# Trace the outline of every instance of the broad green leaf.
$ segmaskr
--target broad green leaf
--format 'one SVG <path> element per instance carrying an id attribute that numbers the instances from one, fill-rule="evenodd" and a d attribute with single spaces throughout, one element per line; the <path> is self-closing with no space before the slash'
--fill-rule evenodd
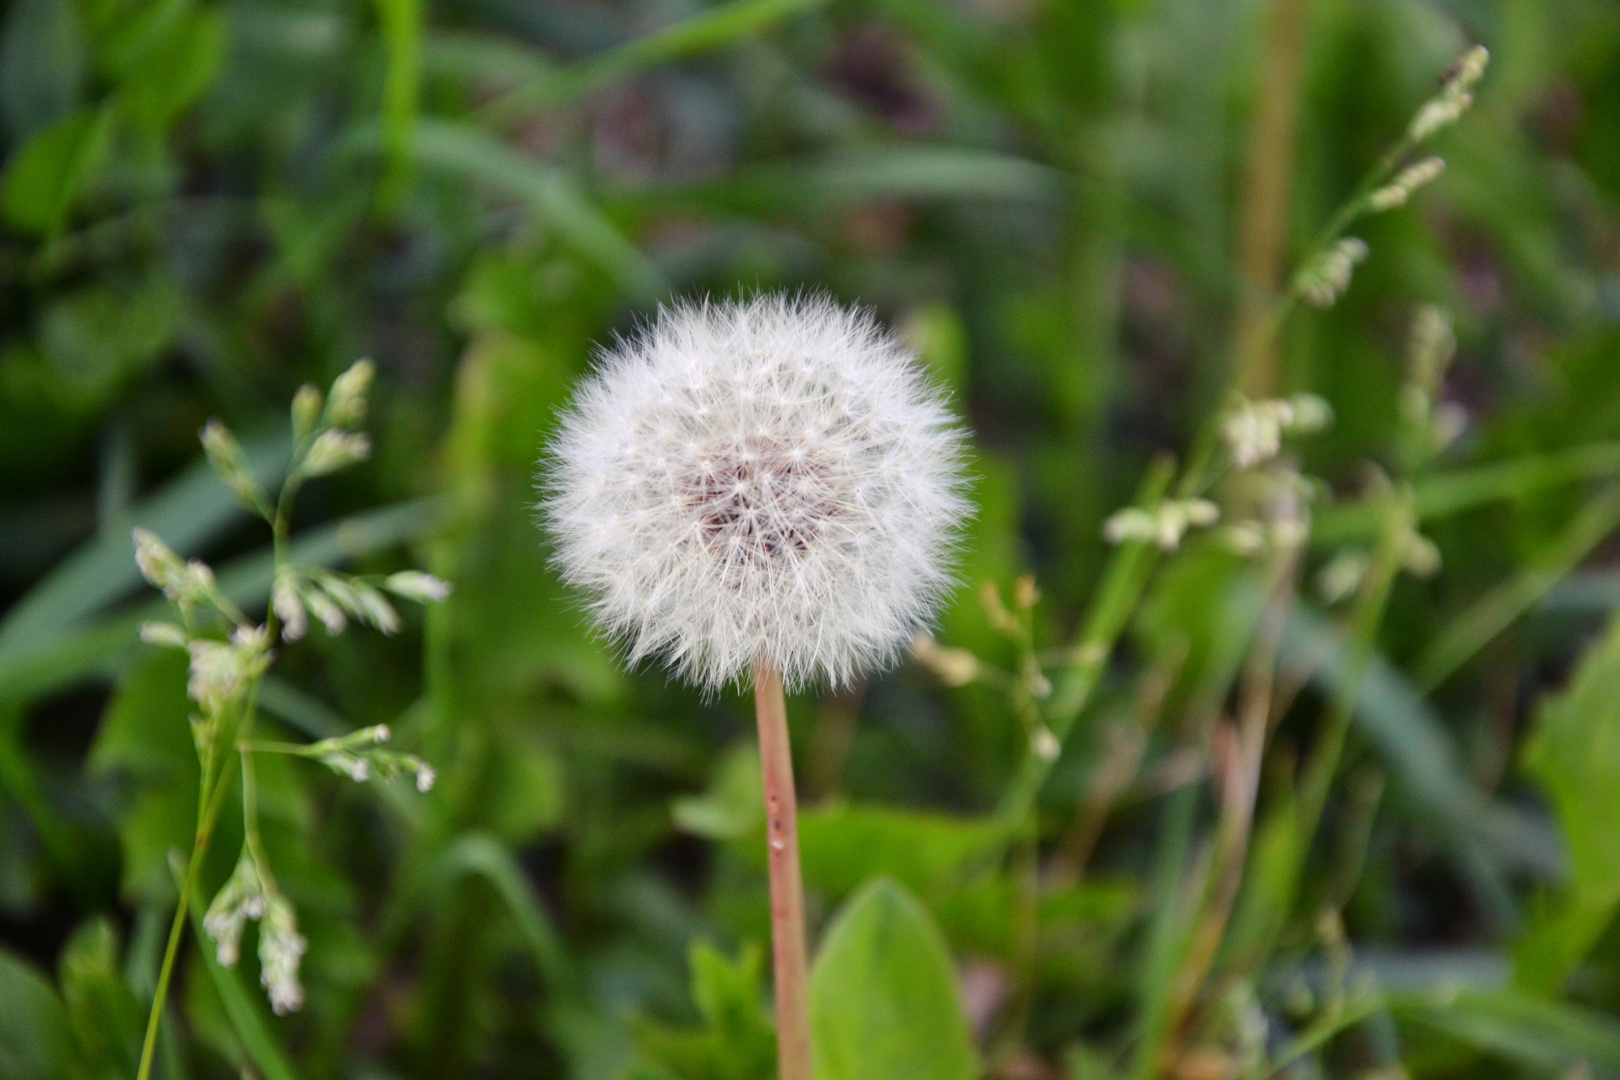
<path id="1" fill-rule="evenodd" d="M 734 961 L 700 940 L 689 949 L 692 995 L 704 1025 L 699 1028 L 674 1028 L 651 1022 L 636 1024 L 636 1035 L 643 1056 L 652 1060 L 644 1066 L 686 1080 L 772 1080 L 777 1065 L 775 1033 L 762 996 L 763 955 L 757 946 L 745 946 Z"/>
<path id="2" fill-rule="evenodd" d="M 149 131 L 158 132 L 205 93 L 218 74 L 224 61 L 226 45 L 224 20 L 216 10 L 202 9 L 188 12 L 154 36 L 123 81 L 127 106 L 140 125 Z"/>
<path id="3" fill-rule="evenodd" d="M 1555 994 L 1614 917 L 1620 898 L 1620 772 L 1620 623 L 1612 623 L 1606 637 L 1587 654 L 1567 689 L 1542 704 L 1524 752 L 1524 765 L 1550 797 L 1570 852 L 1570 875 L 1561 895 L 1540 912 L 1518 950 L 1518 981 L 1528 989 L 1545 994 Z"/>
<path id="4" fill-rule="evenodd" d="M 47 979 L 23 961 L 4 949 L 0 949 L 0 1080 L 69 1080 L 73 1063 L 71 1031 L 68 1012 Z"/>
<path id="5" fill-rule="evenodd" d="M 940 932 L 918 902 L 893 882 L 878 880 L 851 899 L 826 933 L 811 978 L 811 1025 L 817 1080 L 976 1080 L 978 1062 L 954 978 L 951 960 Z"/>
<path id="6" fill-rule="evenodd" d="M 998 845 L 1006 833 L 999 819 L 974 819 L 902 809 L 861 806 L 836 806 L 802 811 L 799 824 L 803 871 L 806 884 L 836 898 L 849 894 L 867 880 L 881 876 L 891 878 L 913 892 L 928 897 L 959 887 L 962 877 Z"/>
<path id="7" fill-rule="evenodd" d="M 764 819 L 763 783 L 759 756 L 756 745 L 750 742 L 734 746 L 726 753 L 715 769 L 708 789 L 701 795 L 677 798 L 672 804 L 672 817 L 676 826 L 685 832 L 711 840 L 739 840 L 763 835 Z"/>
<path id="8" fill-rule="evenodd" d="M 77 929 L 64 948 L 59 963 L 59 979 L 85 1075 L 96 1080 L 125 1080 L 137 1070 L 145 1012 L 120 973 L 117 933 L 105 916 L 89 921 Z"/>
<path id="9" fill-rule="evenodd" d="M 15 227 L 38 235 L 58 231 L 89 178 L 99 169 L 111 145 L 113 119 L 109 110 L 86 110 L 71 115 L 36 133 L 16 151 L 0 176 L 0 214 Z"/>

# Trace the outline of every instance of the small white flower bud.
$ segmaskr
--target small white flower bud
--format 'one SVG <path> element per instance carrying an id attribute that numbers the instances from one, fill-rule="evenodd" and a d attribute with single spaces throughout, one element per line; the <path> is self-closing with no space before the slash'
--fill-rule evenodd
<path id="1" fill-rule="evenodd" d="M 1447 401 L 1439 404 L 1434 411 L 1431 421 L 1430 432 L 1431 444 L 1436 452 L 1447 450 L 1467 429 L 1469 422 L 1469 415 L 1464 407 L 1454 402 Z"/>
<path id="2" fill-rule="evenodd" d="M 363 420 L 367 410 L 367 395 L 375 373 L 375 365 L 368 359 L 362 359 L 354 364 L 334 381 L 327 406 L 327 421 L 336 427 L 351 427 Z"/>
<path id="3" fill-rule="evenodd" d="M 981 667 L 976 656 L 967 650 L 942 646 L 927 632 L 919 632 L 912 641 L 911 650 L 914 657 L 948 687 L 959 687 L 972 683 L 978 676 Z"/>
<path id="4" fill-rule="evenodd" d="M 421 763 L 416 770 L 415 782 L 418 792 L 427 793 L 434 785 L 436 781 L 436 771 L 429 765 Z"/>
<path id="5" fill-rule="evenodd" d="M 334 429 L 324 431 L 316 438 L 302 464 L 301 471 L 311 477 L 326 475 L 368 458 L 370 454 L 370 442 L 366 435 L 359 433 L 351 433 Z"/>
<path id="6" fill-rule="evenodd" d="M 144 578 L 153 586 L 169 594 L 175 583 L 184 573 L 184 565 L 177 555 L 153 533 L 143 528 L 135 528 L 132 533 L 137 564 Z"/>
<path id="7" fill-rule="evenodd" d="M 1447 88 L 1459 92 L 1468 91 L 1480 81 L 1487 67 L 1490 57 L 1488 49 L 1482 45 L 1475 45 L 1462 55 L 1453 65 L 1446 80 Z"/>
<path id="8" fill-rule="evenodd" d="M 1288 402 L 1292 411 L 1288 427 L 1291 432 L 1302 434 L 1314 434 L 1325 430 L 1332 425 L 1334 415 L 1331 405 L 1320 396 L 1308 393 L 1300 393 L 1291 397 Z"/>
<path id="9" fill-rule="evenodd" d="M 394 608 L 378 590 L 368 585 L 360 585 L 357 590 L 361 608 L 366 620 L 386 635 L 390 635 L 398 631 L 401 625 L 399 616 Z"/>
<path id="10" fill-rule="evenodd" d="M 303 384 L 295 394 L 291 407 L 291 417 L 295 443 L 301 444 L 312 434 L 319 420 L 323 405 L 323 397 L 320 390 L 311 384 Z"/>
<path id="11" fill-rule="evenodd" d="M 388 576 L 383 583 L 385 588 L 403 598 L 421 602 L 442 602 L 450 595 L 451 587 L 448 583 L 430 574 L 418 571 L 401 571 Z"/>
<path id="12" fill-rule="evenodd" d="M 1223 529 L 1217 534 L 1220 541 L 1233 552 L 1245 556 L 1251 556 L 1263 550 L 1265 545 L 1265 531 L 1258 522 L 1246 521 L 1233 524 Z"/>
<path id="13" fill-rule="evenodd" d="M 278 575 L 272 593 L 272 608 L 282 625 L 281 635 L 284 640 L 290 642 L 300 639 L 307 631 L 308 623 L 305 605 L 300 595 L 295 577 L 290 572 Z"/>
<path id="14" fill-rule="evenodd" d="M 1379 188 L 1373 191 L 1367 196 L 1366 203 L 1368 210 L 1372 212 L 1382 212 L 1400 207 L 1406 203 L 1410 195 L 1409 191 L 1395 184 L 1391 184 Z"/>
<path id="15" fill-rule="evenodd" d="M 245 456 L 240 445 L 226 426 L 217 420 L 210 420 L 203 429 L 200 436 L 209 464 L 224 485 L 241 504 L 257 513 L 268 514 L 268 506 L 263 489 L 247 467 Z"/>
<path id="16" fill-rule="evenodd" d="M 1343 237 L 1304 267 L 1295 276 L 1293 288 L 1300 297 L 1312 306 L 1323 309 L 1331 308 L 1348 288 L 1355 266 L 1365 260 L 1369 252 L 1365 242 L 1355 237 Z"/>
<path id="17" fill-rule="evenodd" d="M 142 641 L 148 644 L 165 647 L 183 648 L 187 646 L 189 639 L 183 628 L 173 623 L 157 621 L 150 621 L 140 624 L 139 633 Z"/>
<path id="18" fill-rule="evenodd" d="M 217 943 L 216 956 L 221 966 L 230 967 L 238 961 L 241 935 L 247 920 L 261 917 L 266 908 L 264 886 L 253 860 L 244 853 L 238 862 L 231 876 L 212 901 L 204 917 L 204 931 Z"/>
<path id="19" fill-rule="evenodd" d="M 1457 344 L 1450 314 L 1436 305 L 1422 305 L 1414 317 L 1408 349 L 1408 361 L 1411 381 L 1431 396 L 1435 394 L 1455 356 Z"/>
<path id="20" fill-rule="evenodd" d="M 1455 93 L 1445 93 L 1430 100 L 1421 107 L 1409 125 L 1408 136 L 1414 142 L 1422 142 L 1440 130 L 1456 122 L 1472 103 L 1472 95 L 1466 91 Z"/>
<path id="21" fill-rule="evenodd" d="M 1315 580 L 1317 593 L 1325 603 L 1332 606 L 1358 590 L 1370 564 L 1370 555 L 1365 551 L 1352 549 L 1339 552 L 1317 573 Z"/>
<path id="22" fill-rule="evenodd" d="M 1153 538 L 1160 548 L 1167 551 L 1174 550 L 1178 545 L 1188 523 L 1184 505 L 1167 500 L 1161 503 L 1154 515 L 1155 529 Z"/>
<path id="23" fill-rule="evenodd" d="M 1152 514 L 1139 508 L 1129 507 L 1116 512 L 1104 521 L 1103 534 L 1107 542 L 1115 544 L 1148 540 L 1154 536 L 1156 529 L 1155 520 Z"/>
<path id="24" fill-rule="evenodd" d="M 1433 576 L 1441 568 L 1442 558 L 1439 548 L 1433 541 L 1414 530 L 1409 536 L 1401 556 L 1402 566 L 1417 577 L 1424 578 Z"/>
<path id="25" fill-rule="evenodd" d="M 1043 724 L 1037 727 L 1031 737 L 1031 748 L 1038 758 L 1046 762 L 1055 761 L 1061 754 L 1061 744 L 1052 731 Z"/>
<path id="26" fill-rule="evenodd" d="M 1208 527 L 1219 521 L 1220 513 L 1219 507 L 1214 503 L 1206 499 L 1197 498 L 1188 500 L 1183 504 L 1186 522 L 1189 526 L 1200 527 Z"/>
<path id="27" fill-rule="evenodd" d="M 310 587 L 300 590 L 300 595 L 312 613 L 322 622 L 329 635 L 336 636 L 342 633 L 346 627 L 347 621 L 342 609 L 317 587 Z"/>

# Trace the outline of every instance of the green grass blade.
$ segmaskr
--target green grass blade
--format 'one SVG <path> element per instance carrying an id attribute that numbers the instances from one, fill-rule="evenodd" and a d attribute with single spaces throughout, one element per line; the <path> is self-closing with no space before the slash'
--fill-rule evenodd
<path id="1" fill-rule="evenodd" d="M 421 75 L 422 0 L 377 0 L 376 4 L 385 56 L 385 70 L 382 100 L 384 171 L 379 200 L 384 207 L 392 206 L 402 194 L 412 165 L 411 144 L 418 111 Z"/>
<path id="2" fill-rule="evenodd" d="M 790 16 L 822 6 L 827 0 L 737 0 L 692 16 L 666 28 L 625 43 L 583 63 L 537 79 L 506 94 L 481 110 L 481 119 L 499 124 L 526 110 L 543 105 L 554 105 L 573 100 L 609 83 L 650 68 L 727 45 Z"/>
<path id="3" fill-rule="evenodd" d="M 1373 653 L 1357 691 L 1353 719 L 1361 733 L 1379 749 L 1399 779 L 1404 790 L 1459 842 L 1482 845 L 1506 866 L 1552 879 L 1565 869 L 1557 838 L 1540 822 L 1507 805 L 1489 800 L 1466 776 L 1458 756 L 1439 719 L 1404 675 L 1382 653 Z M 1281 649 L 1286 666 L 1306 673 L 1328 695 L 1347 674 L 1342 637 L 1323 616 L 1304 605 L 1296 605 L 1285 630 Z"/>
<path id="4" fill-rule="evenodd" d="M 33 647 L 0 654 L 0 704 L 22 703 L 102 673 L 110 673 L 124 656 L 138 645 L 137 627 L 142 620 L 166 617 L 171 611 L 166 602 L 155 599 L 132 610 L 42 641 Z M 310 530 L 294 541 L 289 550 L 289 559 L 296 564 L 329 566 L 383 549 L 426 532 L 437 517 L 437 504 L 431 500 L 420 500 L 359 515 Z M 273 554 L 266 550 L 229 563 L 219 574 L 220 586 L 233 601 L 251 611 L 268 597 L 273 575 Z M 133 567 L 133 552 L 126 555 Z"/>
<path id="5" fill-rule="evenodd" d="M 455 841 L 442 855 L 438 870 L 438 885 L 446 890 L 466 876 L 482 877 L 506 904 L 552 993 L 558 996 L 573 996 L 574 980 L 571 965 L 556 929 L 509 850 L 494 839 L 484 834 L 467 834 Z"/>
<path id="6" fill-rule="evenodd" d="M 1620 485 L 1589 502 L 1571 521 L 1564 531 L 1538 551 L 1517 574 L 1479 599 L 1435 636 L 1415 664 L 1415 683 L 1425 691 L 1434 689 L 1455 673 L 1507 627 L 1541 600 L 1620 525 Z"/>
<path id="7" fill-rule="evenodd" d="M 989 151 L 933 145 L 912 145 L 853 153 L 783 165 L 759 166 L 720 182 L 673 186 L 636 193 L 635 198 L 653 206 L 690 206 L 749 214 L 803 213 L 810 208 L 888 198 L 939 199 L 995 199 L 1051 205 L 1058 203 L 1073 184 L 1063 172 L 1027 159 Z"/>
<path id="8" fill-rule="evenodd" d="M 419 164 L 491 187 L 526 203 L 584 258 L 615 279 L 633 297 L 645 299 L 664 292 L 668 287 L 659 269 L 590 202 L 564 170 L 555 169 L 470 126 L 425 118 L 417 124 L 415 150 Z"/>
<path id="9" fill-rule="evenodd" d="M 1419 522 L 1440 519 L 1493 502 L 1519 498 L 1546 489 L 1590 479 L 1620 475 L 1620 443 L 1598 443 L 1561 451 L 1528 455 L 1516 459 L 1431 474 L 1413 481 L 1414 506 Z M 1361 503 L 1325 509 L 1313 521 L 1312 540 L 1316 546 L 1333 546 L 1377 535 L 1381 511 L 1377 504 Z"/>
<path id="10" fill-rule="evenodd" d="M 182 556 L 197 553 L 241 521 L 245 514 L 205 462 L 200 462 L 142 503 L 125 524 L 102 531 L 56 568 L 10 610 L 0 628 L 0 669 L 7 659 L 38 648 L 43 641 L 63 633 L 68 627 L 127 595 L 142 583 L 134 560 L 130 529 L 139 526 L 152 530 Z M 290 457 L 284 434 L 244 441 L 249 468 L 267 487 L 276 485 Z"/>

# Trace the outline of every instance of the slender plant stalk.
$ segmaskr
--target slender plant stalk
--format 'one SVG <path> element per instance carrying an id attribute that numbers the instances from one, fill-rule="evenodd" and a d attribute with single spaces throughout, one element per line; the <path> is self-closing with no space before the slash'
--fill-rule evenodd
<path id="1" fill-rule="evenodd" d="M 213 772 L 212 763 L 217 760 L 221 764 L 217 776 L 204 775 L 201 780 L 203 796 L 193 848 L 181 886 L 174 920 L 171 926 L 157 983 L 155 988 L 137 1074 L 137 1080 L 149 1080 L 163 1010 L 191 900 L 223 801 L 223 795 L 229 789 L 228 772 L 235 754 L 211 755 L 209 774 Z"/>
<path id="2" fill-rule="evenodd" d="M 808 1002 L 808 968 L 803 893 L 798 843 L 796 799 L 785 700 L 780 674 L 769 664 L 761 664 L 755 670 L 755 701 L 765 793 L 780 1080 L 813 1080 Z"/>
<path id="3" fill-rule="evenodd" d="M 1221 727 L 1228 739 L 1221 793 L 1221 814 L 1214 845 L 1210 885 L 1177 974 L 1170 987 L 1171 1000 L 1165 1032 L 1172 1040 L 1167 1062 L 1180 1056 L 1183 1023 L 1192 1011 L 1222 943 L 1241 886 L 1249 848 L 1266 741 L 1272 719 L 1279 647 L 1289 611 L 1294 604 L 1299 560 L 1297 549 L 1279 547 L 1273 555 L 1266 582 L 1268 600 L 1246 668 L 1237 728 Z"/>
<path id="4" fill-rule="evenodd" d="M 1364 674 L 1370 664 L 1393 583 L 1400 569 L 1403 550 L 1412 529 L 1413 515 L 1410 488 L 1403 488 L 1389 498 L 1385 528 L 1351 612 L 1346 666 L 1332 699 L 1329 713 L 1302 776 L 1300 800 L 1300 838 L 1307 847 L 1319 824 L 1348 735 L 1351 718 Z"/>
<path id="5" fill-rule="evenodd" d="M 1273 395 L 1277 382 L 1276 346 L 1270 330 L 1270 311 L 1284 269 L 1299 111 L 1299 86 L 1305 24 L 1305 0 L 1274 0 L 1261 75 L 1261 84 L 1251 141 L 1237 261 L 1243 288 L 1234 338 L 1234 357 L 1250 357 L 1242 390 L 1253 398 Z"/>

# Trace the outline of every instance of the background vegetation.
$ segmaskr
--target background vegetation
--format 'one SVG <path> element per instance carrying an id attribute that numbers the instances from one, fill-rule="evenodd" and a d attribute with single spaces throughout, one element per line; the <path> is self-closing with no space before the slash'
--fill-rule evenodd
<path id="1" fill-rule="evenodd" d="M 531 479 L 540 444 L 592 348 L 673 296 L 809 286 L 874 306 L 917 346 L 976 431 L 979 517 L 940 640 L 1008 673 L 953 690 L 915 663 L 847 694 L 792 702 L 818 968 L 816 1030 L 827 1078 L 1620 1076 L 1620 639 L 1603 631 L 1620 596 L 1610 539 L 1620 512 L 1620 6 L 1609 0 L 737 0 L 705 7 L 693 0 L 8 0 L 0 29 L 0 1079 L 130 1077 L 175 895 L 169 852 L 189 849 L 199 785 L 181 657 L 137 641 L 156 604 L 132 561 L 132 525 L 210 560 L 237 601 L 260 610 L 269 587 L 268 538 L 199 460 L 197 430 L 222 417 L 268 482 L 285 469 L 286 402 L 367 355 L 378 363 L 370 462 L 303 489 L 298 558 L 372 573 L 424 565 L 456 589 L 393 636 L 313 632 L 283 652 L 260 694 L 265 725 L 295 740 L 381 723 L 440 771 L 433 791 L 353 782 L 292 759 L 259 771 L 263 841 L 309 941 L 302 1012 L 273 1017 L 248 950 L 237 970 L 186 943 L 159 1051 L 161 1076 L 748 1080 L 772 1075 L 762 826 L 747 700 L 702 701 L 652 671 L 627 673 L 582 631 L 534 530 Z M 1495 54 L 1474 110 L 1433 142 L 1451 169 L 1407 206 L 1356 226 L 1371 253 L 1337 307 L 1293 314 L 1248 378 L 1253 398 L 1314 391 L 1334 406 L 1336 425 L 1289 451 L 1322 485 L 1306 565 L 1273 572 L 1204 536 L 1160 563 L 1028 817 L 1006 814 L 1044 725 L 1039 666 L 1064 690 L 1095 656 L 1071 649 L 1109 560 L 1102 522 L 1155 476 L 1155 454 L 1187 455 L 1284 274 L 1471 41 Z M 1314 576 L 1343 550 L 1376 545 L 1390 505 L 1407 506 L 1442 557 L 1438 575 L 1395 579 L 1383 619 L 1368 601 L 1349 651 Z M 1401 405 L 1410 330 L 1423 303 L 1452 312 L 1460 351 L 1440 391 L 1462 434 L 1416 472 Z M 1228 805 L 1247 670 L 1276 683 L 1252 844 Z M 1317 828 L 1296 763 L 1322 760 L 1338 701 L 1351 725 Z M 240 840 L 227 818 L 203 875 L 209 896 L 229 874 Z M 1239 875 L 1229 920 L 1220 914 L 1215 866 Z"/>

